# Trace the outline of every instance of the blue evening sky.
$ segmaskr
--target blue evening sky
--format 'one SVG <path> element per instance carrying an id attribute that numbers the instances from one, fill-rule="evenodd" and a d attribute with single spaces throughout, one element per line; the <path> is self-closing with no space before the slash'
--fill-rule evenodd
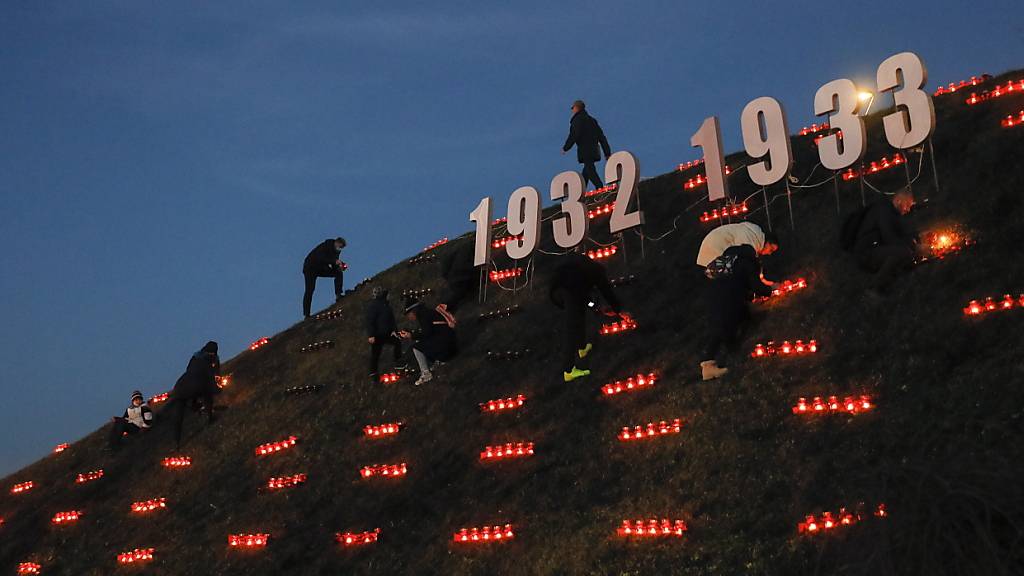
<path id="1" fill-rule="evenodd" d="M 572 99 L 584 98 L 616 149 L 628 149 L 640 157 L 643 176 L 657 175 L 696 155 L 688 140 L 705 116 L 720 115 L 727 152 L 740 146 L 738 115 L 747 101 L 768 94 L 784 101 L 792 130 L 811 122 L 814 90 L 829 80 L 847 76 L 871 86 L 877 64 L 893 53 L 913 49 L 928 63 L 932 85 L 1024 65 L 1024 33 L 1018 1 L 795 2 L 287 2 L 5 1 L 0 6 L 0 429 L 0 475 L 42 457 L 58 442 L 75 440 L 123 411 L 132 388 L 149 395 L 169 389 L 192 353 L 210 338 L 221 342 L 223 358 L 230 358 L 255 338 L 284 329 L 301 317 L 301 259 L 316 242 L 339 233 L 348 239 L 349 285 L 418 251 L 435 240 L 468 230 L 467 214 L 483 195 L 491 195 L 500 214 L 511 190 L 530 183 L 545 192 L 553 174 L 576 167 L 573 155 L 560 156 Z M 329 280 L 321 280 L 313 307 L 322 308 L 330 299 Z"/>

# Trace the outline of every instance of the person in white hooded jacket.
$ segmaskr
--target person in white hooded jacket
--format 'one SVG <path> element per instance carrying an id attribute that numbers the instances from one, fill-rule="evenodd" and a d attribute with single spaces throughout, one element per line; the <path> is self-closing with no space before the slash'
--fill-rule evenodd
<path id="1" fill-rule="evenodd" d="M 153 422 L 153 412 L 145 401 L 140 391 L 133 391 L 131 398 L 131 403 L 122 417 L 112 417 L 113 424 L 109 440 L 111 448 L 119 447 L 121 438 L 126 434 L 132 435 L 150 428 Z"/>
<path id="2" fill-rule="evenodd" d="M 725 253 L 727 249 L 734 246 L 751 245 L 759 256 L 765 256 L 774 253 L 779 247 L 779 241 L 775 234 L 771 232 L 765 233 L 759 225 L 751 222 L 742 222 L 734 224 L 728 224 L 717 227 L 707 234 L 701 244 L 696 261 L 698 266 L 705 268 L 714 260 Z"/>

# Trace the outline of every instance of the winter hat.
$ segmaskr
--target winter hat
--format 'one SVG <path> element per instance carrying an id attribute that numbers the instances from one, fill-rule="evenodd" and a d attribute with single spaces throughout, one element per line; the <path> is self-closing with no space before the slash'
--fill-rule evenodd
<path id="1" fill-rule="evenodd" d="M 405 300 L 404 307 L 404 313 L 407 314 L 413 311 L 414 309 L 422 304 L 419 300 L 414 297 L 410 297 Z"/>
<path id="2" fill-rule="evenodd" d="M 217 342 L 213 341 L 208 341 L 203 347 L 200 351 L 210 354 L 216 354 L 218 351 L 218 346 Z"/>
<path id="3" fill-rule="evenodd" d="M 131 399 L 132 403 L 137 398 L 144 401 L 144 399 L 143 394 L 139 391 L 137 390 L 132 392 Z"/>

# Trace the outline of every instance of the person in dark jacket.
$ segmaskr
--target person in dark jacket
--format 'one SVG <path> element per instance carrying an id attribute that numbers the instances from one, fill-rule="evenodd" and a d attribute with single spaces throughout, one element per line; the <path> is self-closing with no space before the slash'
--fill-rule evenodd
<path id="1" fill-rule="evenodd" d="M 346 245 L 344 238 L 339 237 L 334 239 L 327 239 L 315 247 L 306 257 L 303 264 L 303 274 L 305 282 L 305 287 L 303 301 L 303 311 L 304 317 L 309 318 L 312 300 L 317 278 L 322 277 L 334 278 L 335 299 L 340 300 L 344 295 L 343 286 L 344 271 L 348 266 L 340 260 L 340 252 Z"/>
<path id="2" fill-rule="evenodd" d="M 904 218 L 914 206 L 914 198 L 911 190 L 904 188 L 890 199 L 882 198 L 868 207 L 858 229 L 857 238 L 854 248 L 854 253 L 861 268 L 875 274 L 873 286 L 868 289 L 868 295 L 874 298 L 881 298 L 899 274 L 913 265 L 917 249 L 917 234 L 905 223 Z"/>
<path id="3" fill-rule="evenodd" d="M 121 439 L 125 434 L 133 435 L 150 428 L 153 422 L 153 412 L 145 401 L 140 391 L 134 391 L 131 396 L 130 405 L 125 411 L 123 417 L 112 417 L 113 424 L 109 438 L 109 446 L 114 449 L 119 448 Z"/>
<path id="4" fill-rule="evenodd" d="M 442 301 L 438 306 L 438 313 L 454 315 L 463 301 L 472 296 L 476 296 L 479 290 L 479 273 L 474 265 L 475 245 L 470 238 L 444 256 L 441 262 L 441 275 L 447 285 L 447 293 Z"/>
<path id="5" fill-rule="evenodd" d="M 611 156 L 611 149 L 603 131 L 595 118 L 587 114 L 585 103 L 581 100 L 576 100 L 573 104 L 571 109 L 573 113 L 570 123 L 570 130 L 562 149 L 563 155 L 575 145 L 577 150 L 577 159 L 583 165 L 582 174 L 584 180 L 593 184 L 596 190 L 605 186 L 594 165 L 601 160 L 601 153 L 602 149 L 606 160 Z"/>
<path id="6" fill-rule="evenodd" d="M 415 299 L 408 299 L 406 303 L 404 312 L 408 320 L 416 322 L 419 329 L 416 335 L 404 330 L 399 332 L 400 338 L 408 340 L 414 340 L 413 353 L 420 369 L 420 376 L 415 385 L 421 385 L 432 380 L 433 376 L 430 370 L 432 363 L 440 363 L 447 362 L 455 356 L 458 351 L 455 331 L 440 313 L 426 306 L 421 302 Z"/>
<path id="7" fill-rule="evenodd" d="M 186 409 L 189 405 L 196 407 L 202 406 L 208 412 L 208 423 L 214 422 L 214 410 L 213 397 L 219 390 L 216 381 L 220 373 L 220 363 L 218 355 L 218 346 L 216 342 L 210 341 L 191 357 L 185 372 L 177 381 L 171 392 L 168 408 L 174 420 L 176 444 L 180 447 L 183 421 Z"/>
<path id="8" fill-rule="evenodd" d="M 397 326 L 394 314 L 388 300 L 388 290 L 377 285 L 372 292 L 372 299 L 366 310 L 365 327 L 370 347 L 370 381 L 376 384 L 378 377 L 378 370 L 380 357 L 385 345 L 392 345 L 394 363 L 397 370 L 404 369 L 405 365 L 400 365 L 402 354 L 402 343 L 397 334 Z"/>
<path id="9" fill-rule="evenodd" d="M 711 279 L 708 288 L 708 309 L 710 316 L 710 334 L 701 365 L 702 379 L 706 381 L 721 377 L 728 372 L 728 368 L 720 367 L 718 361 L 720 349 L 724 343 L 729 350 L 735 348 L 740 326 L 750 318 L 749 303 L 754 295 L 761 296 L 771 296 L 773 284 L 762 279 L 762 269 L 758 254 L 754 247 L 748 244 L 744 244 L 727 248 L 720 258 L 732 260 L 731 273 Z"/>
<path id="10" fill-rule="evenodd" d="M 586 323 L 587 306 L 592 302 L 592 294 L 595 287 L 607 303 L 604 313 L 608 316 L 629 317 L 621 311 L 621 305 L 612 288 L 605 269 L 602 265 L 579 253 L 572 253 L 563 257 L 561 262 L 554 272 L 550 282 L 549 297 L 553 304 L 565 311 L 565 324 L 566 336 L 564 353 L 565 357 L 563 380 L 567 382 L 590 375 L 590 371 L 576 367 L 578 360 L 585 358 L 592 349 L 592 344 L 587 342 Z"/>

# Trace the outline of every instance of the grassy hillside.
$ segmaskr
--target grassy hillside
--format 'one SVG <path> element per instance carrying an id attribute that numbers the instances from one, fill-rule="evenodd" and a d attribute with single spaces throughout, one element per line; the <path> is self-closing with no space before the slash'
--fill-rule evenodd
<path id="1" fill-rule="evenodd" d="M 941 187 L 935 188 L 927 160 L 913 189 L 929 202 L 913 216 L 922 230 L 955 224 L 970 232 L 978 244 L 942 261 L 918 267 L 899 282 L 886 302 L 874 305 L 861 296 L 867 280 L 836 247 L 839 219 L 832 185 L 793 189 L 793 230 L 784 195 L 770 205 L 771 220 L 785 247 L 767 262 L 769 277 L 807 277 L 810 288 L 760 309 L 725 380 L 699 383 L 697 367 L 705 333 L 701 277 L 692 262 L 708 225 L 699 222 L 701 192 L 681 187 L 697 170 L 663 175 L 640 184 L 648 238 L 626 235 L 625 251 L 608 260 L 611 275 L 635 274 L 637 280 L 619 291 L 641 327 L 634 332 L 595 338 L 592 378 L 565 386 L 560 377 L 561 326 L 543 283 L 557 257 L 541 254 L 534 262 L 539 278 L 516 292 L 490 288 L 486 305 L 469 305 L 460 313 L 461 354 L 424 387 L 367 383 L 361 315 L 370 292 L 365 287 L 343 301 L 341 319 L 302 322 L 274 336 L 269 344 L 224 363 L 234 382 L 219 398 L 229 408 L 212 427 L 189 415 L 183 454 L 193 457 L 191 468 L 168 471 L 159 461 L 175 453 L 169 427 L 162 425 L 114 455 L 103 451 L 106 427 L 4 479 L 0 505 L 0 573 L 14 573 L 19 562 L 37 561 L 45 574 L 439 574 L 1020 574 L 1024 509 L 1022 429 L 1024 310 L 966 319 L 961 310 L 969 299 L 1024 290 L 1024 260 L 1021 249 L 1024 128 L 1001 129 L 999 119 L 1024 107 L 1024 94 L 967 107 L 960 93 L 936 98 L 938 128 L 934 138 Z M 859 504 L 885 504 L 890 514 L 827 535 L 801 536 L 796 527 L 805 515 Z M 872 394 L 878 408 L 858 416 L 797 417 L 789 411 L 798 396 Z M 628 542 L 614 535 L 623 518 L 681 517 L 690 528 L 682 540 Z M 436 265 L 401 263 L 374 279 L 393 291 L 440 287 Z M 758 342 L 817 338 L 821 352 L 807 358 L 754 360 L 744 356 Z M 488 545 L 454 545 L 451 535 L 461 527 L 514 523 L 515 539 Z M 681 417 L 681 434 L 627 444 L 615 438 L 622 426 Z M 801 185 L 824 181 L 811 137 L 794 137 L 795 173 Z M 485 444 L 534 441 L 537 455 L 521 461 L 481 463 L 477 456 Z M 600 385 L 643 371 L 661 375 L 653 389 L 603 398 Z M 353 550 L 334 543 L 335 532 L 382 529 L 379 542 Z M 364 464 L 407 462 L 409 475 L 395 479 L 361 479 Z M 270 532 L 270 545 L 264 550 L 228 549 L 228 533 Z M 477 403 L 522 393 L 526 407 L 507 414 L 481 414 Z M 125 550 L 155 547 L 155 560 L 145 566 L 118 567 L 115 556 Z M 888 154 L 878 115 L 870 117 L 868 161 Z M 255 446 L 292 435 L 301 438 L 296 447 L 265 458 L 254 456 Z M 395 438 L 367 440 L 362 426 L 395 421 L 406 424 Z M 268 477 L 307 473 L 305 485 L 272 493 L 265 488 Z M 132 501 L 166 497 L 167 508 L 138 518 L 128 511 Z M 881 190 L 895 190 L 907 177 L 899 168 L 869 178 Z M 860 188 L 855 181 L 839 185 L 844 214 L 860 204 Z M 526 359 L 488 362 L 487 350 L 531 349 Z M 480 323 L 477 314 L 516 303 L 523 313 Z M 75 525 L 51 526 L 54 512 L 77 509 L 85 514 Z M 741 172 L 732 177 L 733 192 L 742 198 L 756 192 Z M 75 474 L 101 468 L 106 472 L 99 481 L 76 486 Z M 331 350 L 300 354 L 301 347 L 327 338 L 337 345 Z M 752 221 L 767 222 L 759 194 L 750 199 Z M 289 397 L 287 387 L 324 384 L 319 392 Z M 12 496 L 9 485 L 33 480 L 35 489 Z M 910 153 L 910 174 L 917 175 L 919 154 Z M 734 168 L 749 160 L 736 154 L 728 160 Z M 994 80 L 1020 79 L 1022 71 Z"/>

